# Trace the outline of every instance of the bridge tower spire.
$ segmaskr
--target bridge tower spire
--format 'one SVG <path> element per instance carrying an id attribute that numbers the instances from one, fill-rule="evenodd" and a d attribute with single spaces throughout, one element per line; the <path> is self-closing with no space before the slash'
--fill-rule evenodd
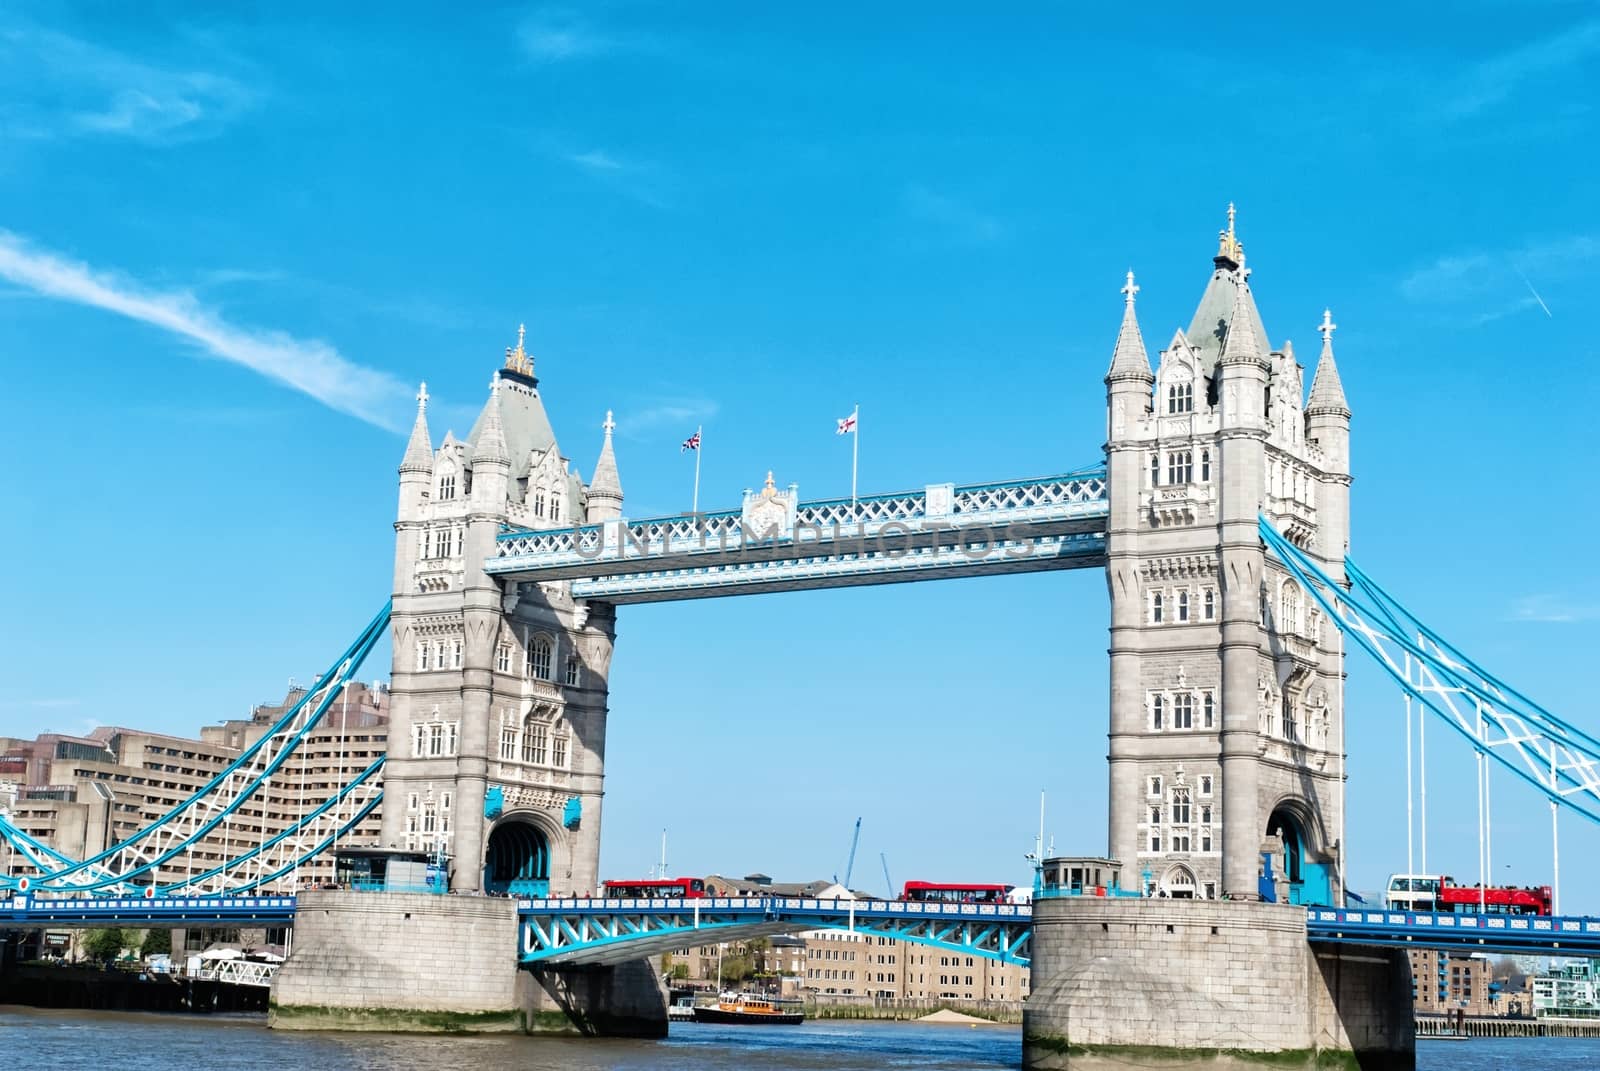
<path id="1" fill-rule="evenodd" d="M 1110 741 L 1109 852 L 1124 865 L 1124 885 L 1157 887 L 1174 896 L 1257 898 L 1262 852 L 1270 853 L 1284 895 L 1333 903 L 1342 774 L 1342 676 L 1336 637 L 1277 563 L 1265 557 L 1256 528 L 1261 511 L 1326 563 L 1342 552 L 1348 530 L 1347 413 L 1313 388 L 1311 406 L 1302 414 L 1300 369 L 1289 345 L 1272 352 L 1256 305 L 1232 206 L 1201 302 L 1188 331 L 1175 331 L 1152 374 L 1141 375 L 1121 341 L 1107 382 L 1109 507 L 1106 574 L 1110 589 Z"/>
<path id="2" fill-rule="evenodd" d="M 608 410 L 602 427 L 604 435 L 601 451 L 596 464 L 590 486 L 586 511 L 586 520 L 591 524 L 620 517 L 623 495 L 612 443 L 612 433 L 616 426 L 612 412 Z"/>

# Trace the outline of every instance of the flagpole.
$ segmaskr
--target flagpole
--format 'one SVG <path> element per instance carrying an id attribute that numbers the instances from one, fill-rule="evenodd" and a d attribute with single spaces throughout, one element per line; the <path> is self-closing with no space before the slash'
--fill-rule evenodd
<path id="1" fill-rule="evenodd" d="M 700 479 L 701 450 L 703 442 L 702 433 L 703 427 L 697 427 L 695 452 L 696 458 L 696 463 L 694 483 L 694 488 L 691 513 L 698 513 L 698 490 Z"/>
<path id="2" fill-rule="evenodd" d="M 859 442 L 860 438 L 859 423 L 859 404 L 855 405 L 853 412 L 854 424 L 853 430 L 852 493 L 852 513 L 857 505 L 857 482 L 859 455 Z"/>

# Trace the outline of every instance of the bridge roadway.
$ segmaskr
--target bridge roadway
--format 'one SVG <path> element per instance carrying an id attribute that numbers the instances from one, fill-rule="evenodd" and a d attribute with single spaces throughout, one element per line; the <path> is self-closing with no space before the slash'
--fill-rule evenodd
<path id="1" fill-rule="evenodd" d="M 747 492 L 741 509 L 547 529 L 506 529 L 497 538 L 496 555 L 485 563 L 485 572 L 510 582 L 572 581 L 572 596 L 620 604 L 1099 566 L 1104 564 L 1109 506 L 1103 468 L 1034 479 L 971 485 L 935 484 L 920 490 L 848 499 L 799 501 L 796 489 Z"/>
<path id="2" fill-rule="evenodd" d="M 1032 907 L 1014 904 L 952 904 L 874 900 L 826 900 L 784 897 L 710 897 L 704 898 L 520 900 L 518 960 L 528 966 L 615 963 L 694 945 L 823 929 L 840 930 L 916 943 L 1004 962 L 1028 965 Z"/>
<path id="3" fill-rule="evenodd" d="M 517 957 L 526 967 L 612 963 L 692 945 L 819 929 L 843 930 L 903 940 L 1006 962 L 1029 963 L 1032 908 L 1024 904 L 925 904 L 901 901 L 752 897 L 688 899 L 568 899 L 518 900 Z M 1600 957 L 1600 918 L 1430 913 L 1307 907 L 1307 934 L 1312 943 Z M 60 898 L 17 895 L 0 902 L 0 928 L 223 925 L 285 925 L 293 922 L 296 901 L 294 896 L 243 897 Z"/>

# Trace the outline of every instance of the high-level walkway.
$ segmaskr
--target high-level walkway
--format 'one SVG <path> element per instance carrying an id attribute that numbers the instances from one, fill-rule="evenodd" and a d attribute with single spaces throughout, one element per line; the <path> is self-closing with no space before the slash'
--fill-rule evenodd
<path id="1" fill-rule="evenodd" d="M 571 579 L 573 597 L 620 604 L 1100 566 L 1104 564 L 1108 488 L 1102 468 L 1035 479 L 974 485 L 934 484 L 920 490 L 850 499 L 799 501 L 797 489 L 779 490 L 770 480 L 761 492 L 747 492 L 741 509 L 539 530 L 507 529 L 498 538 L 496 556 L 485 563 L 485 572 L 509 581 L 544 582 Z"/>

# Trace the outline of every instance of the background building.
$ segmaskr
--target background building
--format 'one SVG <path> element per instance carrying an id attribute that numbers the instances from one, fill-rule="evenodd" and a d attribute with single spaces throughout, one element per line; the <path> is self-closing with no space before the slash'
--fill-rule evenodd
<path id="1" fill-rule="evenodd" d="M 95 855 L 151 824 L 196 792 L 265 735 L 286 710 L 306 694 L 306 688 L 291 685 L 282 703 L 255 706 L 248 717 L 202 728 L 198 740 L 115 726 L 102 726 L 81 737 L 48 732 L 30 740 L 0 737 L 0 772 L 13 787 L 0 795 L 14 825 L 58 852 L 80 859 Z M 154 883 L 171 884 L 235 858 L 288 828 L 335 792 L 342 780 L 386 753 L 389 699 L 386 685 L 351 683 L 274 777 L 224 822 L 175 859 L 155 869 Z M 328 852 L 269 886 L 271 892 L 333 880 L 333 858 Z M 382 804 L 346 836 L 350 846 L 378 844 Z M 11 875 L 33 874 L 35 869 L 7 846 L 0 847 L 0 865 Z"/>
<path id="2" fill-rule="evenodd" d="M 728 964 L 749 964 L 759 977 L 757 984 L 780 986 L 786 995 L 806 994 L 936 1002 L 940 1000 L 1019 1001 L 1027 996 L 1030 977 L 1029 968 L 871 934 L 819 929 L 788 937 L 777 936 L 763 941 L 700 945 L 678 950 L 663 958 L 663 969 L 682 983 L 716 986 L 721 958 L 723 981 L 729 980 Z M 776 882 L 762 873 L 739 878 L 711 874 L 704 880 L 711 895 L 793 896 L 822 899 L 869 899 L 827 879 L 795 884 Z"/>

